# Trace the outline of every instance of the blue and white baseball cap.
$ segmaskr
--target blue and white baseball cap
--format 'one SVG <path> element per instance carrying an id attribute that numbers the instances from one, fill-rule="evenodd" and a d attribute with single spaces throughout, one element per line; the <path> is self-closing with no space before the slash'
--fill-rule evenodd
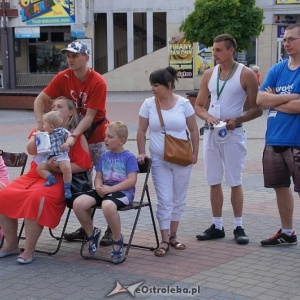
<path id="1" fill-rule="evenodd" d="M 61 53 L 65 53 L 67 51 L 74 53 L 81 53 L 87 55 L 91 54 L 90 53 L 90 50 L 89 50 L 87 45 L 84 43 L 80 41 L 76 40 L 69 44 L 68 44 L 67 48 L 62 49 L 61 52 Z"/>

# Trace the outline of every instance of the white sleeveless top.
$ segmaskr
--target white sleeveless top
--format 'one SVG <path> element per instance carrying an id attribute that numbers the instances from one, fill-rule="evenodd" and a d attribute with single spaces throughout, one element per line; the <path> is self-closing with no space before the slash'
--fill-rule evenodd
<path id="1" fill-rule="evenodd" d="M 242 115 L 243 111 L 243 106 L 246 100 L 247 96 L 246 92 L 242 87 L 240 81 L 241 73 L 244 66 L 243 64 L 238 63 L 238 66 L 233 76 L 227 81 L 221 94 L 219 97 L 219 100 L 217 100 L 217 77 L 219 65 L 215 66 L 211 77 L 208 84 L 208 88 L 211 94 L 211 99 L 210 106 L 208 110 L 208 113 L 212 112 L 212 107 L 217 101 L 220 105 L 220 120 L 238 117 Z M 219 91 L 221 90 L 224 83 L 224 80 L 219 80 Z"/>

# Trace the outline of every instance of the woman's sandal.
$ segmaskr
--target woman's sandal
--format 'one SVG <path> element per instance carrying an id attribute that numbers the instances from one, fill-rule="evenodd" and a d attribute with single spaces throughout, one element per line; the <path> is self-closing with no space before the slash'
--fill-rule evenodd
<path id="1" fill-rule="evenodd" d="M 111 259 L 114 264 L 118 264 L 122 259 L 123 257 L 123 250 L 124 244 L 123 242 L 124 238 L 124 237 L 121 233 L 121 237 L 120 240 L 116 241 L 112 240 L 112 246 L 111 255 Z M 114 246 L 118 246 L 119 247 L 117 251 L 116 249 L 115 251 Z"/>
<path id="2" fill-rule="evenodd" d="M 154 252 L 155 256 L 160 257 L 162 257 L 166 255 L 166 254 L 169 250 L 169 242 L 163 241 L 159 244 L 167 244 L 167 248 L 161 246 L 158 248 L 154 250 Z"/>
<path id="3" fill-rule="evenodd" d="M 174 235 L 169 237 L 169 241 L 170 245 L 176 249 L 177 250 L 182 250 L 186 249 L 186 245 L 177 241 L 177 239 L 176 241 L 177 237 L 178 236 Z M 173 243 L 172 241 L 173 239 Z"/>

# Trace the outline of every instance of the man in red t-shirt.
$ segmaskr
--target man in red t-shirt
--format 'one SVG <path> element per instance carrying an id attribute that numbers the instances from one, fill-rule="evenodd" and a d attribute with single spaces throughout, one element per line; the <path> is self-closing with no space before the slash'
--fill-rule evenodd
<path id="1" fill-rule="evenodd" d="M 86 44 L 76 40 L 71 43 L 65 48 L 61 50 L 61 53 L 66 53 L 69 68 L 58 73 L 41 93 L 36 98 L 34 104 L 34 111 L 37 123 L 37 129 L 43 131 L 43 125 L 42 118 L 45 108 L 45 103 L 49 103 L 50 100 L 63 96 L 71 99 L 75 103 L 80 121 L 74 132 L 70 136 L 75 140 L 78 135 L 85 132 L 92 127 L 93 131 L 87 139 L 94 166 L 96 165 L 101 154 L 107 150 L 104 142 L 106 125 L 109 121 L 106 118 L 106 102 L 107 86 L 103 76 L 88 67 L 89 56 L 90 52 Z M 65 238 L 69 240 L 74 240 L 83 239 L 85 234 L 83 228 L 79 228 L 75 233 L 65 234 Z M 111 245 L 111 232 L 109 227 L 104 235 L 104 239 L 99 243 L 102 245 Z"/>

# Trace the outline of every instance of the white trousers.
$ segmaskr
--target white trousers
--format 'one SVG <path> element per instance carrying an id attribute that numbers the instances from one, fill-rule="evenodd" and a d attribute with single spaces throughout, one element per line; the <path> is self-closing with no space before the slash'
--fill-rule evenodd
<path id="1" fill-rule="evenodd" d="M 224 172 L 227 186 L 233 187 L 242 184 L 242 171 L 244 167 L 247 152 L 246 147 L 246 135 L 242 127 L 240 127 L 230 132 L 229 140 L 225 143 L 216 143 L 214 135 L 214 130 L 205 130 L 203 138 L 203 154 L 205 169 L 206 178 L 209 186 L 222 183 Z"/>
<path id="2" fill-rule="evenodd" d="M 156 216 L 161 230 L 170 229 L 170 221 L 180 221 L 181 217 L 186 205 L 186 197 L 191 173 L 193 164 L 186 167 L 171 163 L 165 161 L 157 158 L 152 158 L 152 167 L 151 169 L 153 182 L 154 184 L 157 196 L 157 205 Z"/>

